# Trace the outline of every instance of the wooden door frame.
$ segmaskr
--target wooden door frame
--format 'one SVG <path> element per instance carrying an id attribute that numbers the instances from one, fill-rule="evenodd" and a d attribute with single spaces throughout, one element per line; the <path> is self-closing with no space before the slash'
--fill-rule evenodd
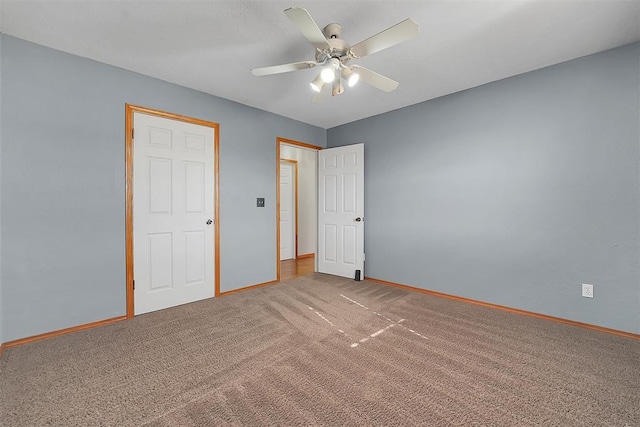
<path id="1" fill-rule="evenodd" d="M 220 294 L 220 212 L 219 169 L 219 124 L 214 122 L 199 119 L 140 106 L 125 104 L 125 156 L 126 184 L 125 219 L 126 223 L 125 230 L 126 262 L 126 318 L 134 318 L 134 282 L 133 234 L 133 125 L 134 113 L 140 113 L 212 128 L 214 132 L 214 249 L 214 294 L 217 298 Z"/>
<path id="2" fill-rule="evenodd" d="M 322 150 L 322 147 L 285 138 L 277 137 L 276 140 L 276 238 L 276 267 L 277 275 L 276 282 L 281 281 L 280 258 L 280 160 L 280 152 L 281 144 L 291 145 L 296 147 L 314 150 Z M 297 247 L 297 217 L 296 220 L 296 257 L 298 252 Z M 298 215 L 297 210 L 297 190 L 296 193 L 296 216 Z"/>

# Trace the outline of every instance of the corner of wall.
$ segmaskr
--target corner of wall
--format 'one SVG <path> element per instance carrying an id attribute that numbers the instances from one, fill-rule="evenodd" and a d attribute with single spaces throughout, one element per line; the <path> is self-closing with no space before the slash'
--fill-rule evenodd
<path id="1" fill-rule="evenodd" d="M 632 44 L 580 58 L 329 129 L 327 145 L 332 148 L 366 140 L 366 163 L 367 225 L 365 235 L 369 276 L 456 296 L 640 335 L 640 80 L 640 44 Z M 594 281 L 602 293 L 591 301 L 580 297 L 581 284 Z M 417 224 L 403 227 L 388 224 Z"/>

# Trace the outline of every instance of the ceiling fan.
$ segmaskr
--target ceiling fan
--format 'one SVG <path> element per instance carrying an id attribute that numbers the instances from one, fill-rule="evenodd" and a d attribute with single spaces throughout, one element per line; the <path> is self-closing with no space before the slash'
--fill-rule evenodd
<path id="1" fill-rule="evenodd" d="M 323 69 L 311 83 L 311 88 L 317 93 L 312 97 L 313 102 L 319 102 L 323 94 L 322 90 L 325 85 L 331 83 L 331 92 L 334 96 L 344 92 L 343 79 L 351 87 L 355 85 L 359 79 L 370 85 L 386 92 L 394 91 L 399 86 L 398 82 L 368 69 L 357 65 L 346 65 L 350 60 L 364 57 L 413 38 L 418 34 L 418 25 L 411 19 L 407 19 L 375 35 L 352 46 L 340 38 L 342 26 L 336 23 L 327 24 L 321 31 L 306 9 L 293 7 L 283 11 L 287 16 L 315 48 L 315 60 L 298 62 L 252 69 L 251 73 L 255 76 L 264 76 L 312 68 L 320 65 Z"/>

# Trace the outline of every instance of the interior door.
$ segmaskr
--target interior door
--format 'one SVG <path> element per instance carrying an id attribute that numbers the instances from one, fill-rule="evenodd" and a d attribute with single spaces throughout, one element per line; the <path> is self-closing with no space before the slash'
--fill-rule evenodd
<path id="1" fill-rule="evenodd" d="M 296 205 L 295 201 L 296 185 L 295 172 L 296 164 L 289 161 L 281 160 L 280 163 L 280 260 L 296 259 Z"/>
<path id="2" fill-rule="evenodd" d="M 214 128 L 135 112 L 134 116 L 133 165 L 133 222 L 134 303 L 136 315 L 215 296 L 214 262 L 215 239 L 213 222 L 214 204 Z"/>
<path id="3" fill-rule="evenodd" d="M 360 279 L 364 278 L 364 143 L 352 145 L 322 150 L 318 154 L 318 175 L 319 201 L 318 222 L 319 226 L 318 239 L 318 272 L 353 278 L 357 277 L 358 270 Z"/>

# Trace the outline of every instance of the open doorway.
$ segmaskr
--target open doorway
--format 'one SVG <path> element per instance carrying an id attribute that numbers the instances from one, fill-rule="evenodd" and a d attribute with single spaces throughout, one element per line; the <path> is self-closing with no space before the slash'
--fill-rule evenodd
<path id="1" fill-rule="evenodd" d="M 317 153 L 322 147 L 283 138 L 277 138 L 276 145 L 276 189 L 277 265 L 277 280 L 281 281 L 281 271 L 283 267 L 287 278 L 315 271 L 310 267 L 315 265 L 315 255 L 317 244 Z M 295 241 L 294 256 L 287 260 L 281 260 L 281 203 L 282 199 L 281 188 L 281 165 L 283 161 L 297 164 L 297 207 L 296 212 L 297 222 Z"/>

